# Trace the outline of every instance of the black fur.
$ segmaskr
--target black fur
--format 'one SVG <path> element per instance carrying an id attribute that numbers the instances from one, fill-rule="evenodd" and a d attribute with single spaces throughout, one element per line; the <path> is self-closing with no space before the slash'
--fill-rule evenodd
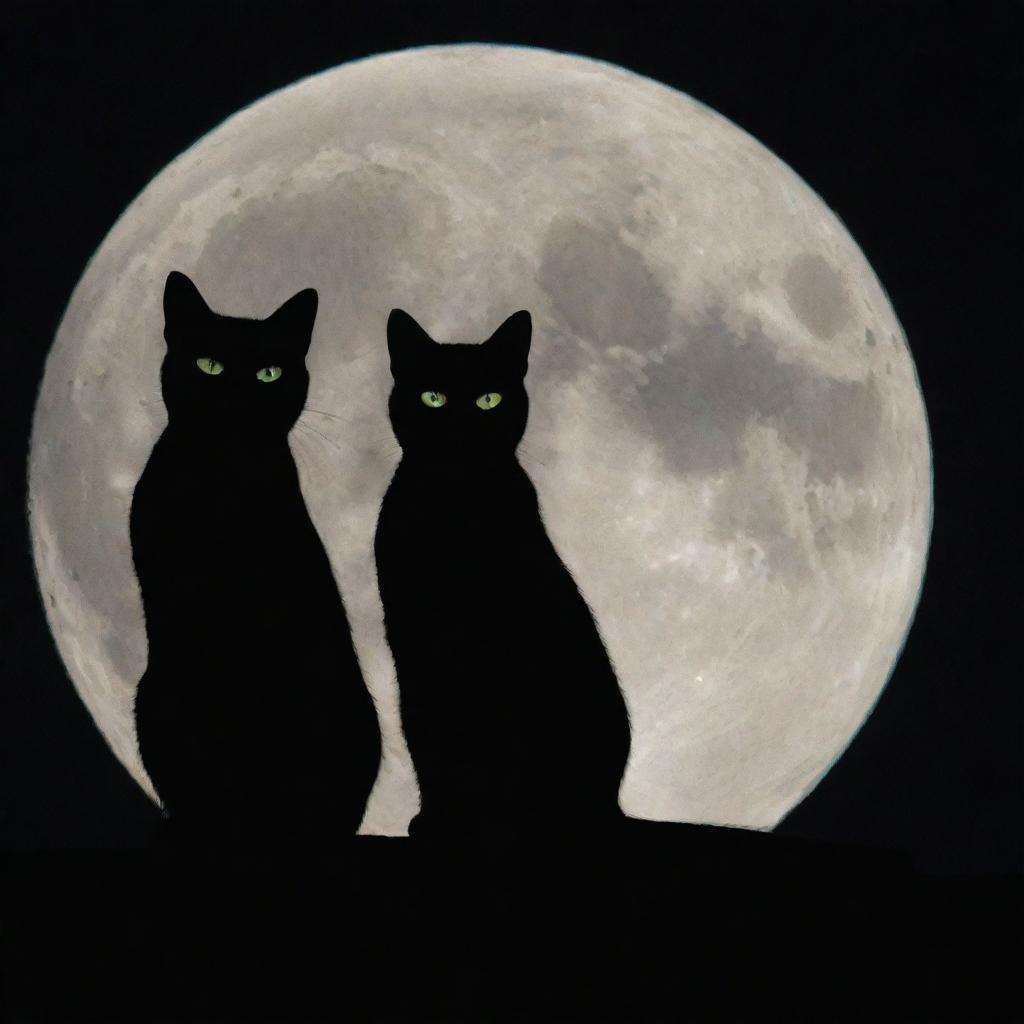
<path id="1" fill-rule="evenodd" d="M 305 362 L 318 305 L 315 290 L 300 291 L 264 321 L 216 315 L 187 276 L 173 271 L 167 279 L 164 296 L 166 351 L 160 381 L 170 421 L 154 448 L 133 496 L 130 537 L 146 615 L 149 661 L 135 700 L 141 755 L 173 823 L 208 837 L 258 837 L 264 842 L 302 843 L 357 831 L 380 763 L 380 727 L 353 648 L 347 617 L 326 554 L 305 505 L 287 436 L 304 408 L 309 380 Z M 199 358 L 215 358 L 225 369 L 215 376 L 196 365 Z M 279 379 L 261 382 L 256 373 L 268 365 L 283 369 Z"/>
<path id="2" fill-rule="evenodd" d="M 617 794 L 629 751 L 630 733 L 626 705 L 589 608 L 547 536 L 534 487 L 515 455 L 527 423 L 528 401 L 525 383 L 532 322 L 526 310 L 512 315 L 485 344 L 437 344 L 402 310 L 393 310 L 387 327 L 394 386 L 389 399 L 390 420 L 403 454 L 380 510 L 375 549 L 387 634 L 397 665 L 403 725 L 420 783 L 422 807 L 410 834 L 489 829 L 578 830 L 621 822 Z M 439 409 L 426 406 L 420 395 L 440 391 L 448 400 Z M 491 391 L 502 395 L 496 407 L 481 410 L 476 398 Z"/>

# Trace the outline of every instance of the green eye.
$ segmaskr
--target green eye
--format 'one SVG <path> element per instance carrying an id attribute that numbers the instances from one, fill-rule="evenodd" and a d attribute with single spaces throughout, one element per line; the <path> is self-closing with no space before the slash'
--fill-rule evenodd
<path id="1" fill-rule="evenodd" d="M 278 380 L 282 374 L 282 368 L 275 366 L 269 366 L 263 368 L 257 372 L 256 377 L 262 382 L 270 382 Z"/>
<path id="2" fill-rule="evenodd" d="M 203 357 L 196 360 L 197 366 L 205 373 L 211 375 L 218 375 L 223 372 L 224 368 L 223 364 L 213 358 Z"/>
<path id="3" fill-rule="evenodd" d="M 476 405 L 480 408 L 486 410 L 492 409 L 500 403 L 502 397 L 500 393 L 493 392 L 489 392 L 482 395 L 476 399 Z"/>
<path id="4" fill-rule="evenodd" d="M 447 397 L 442 393 L 435 391 L 426 391 L 421 394 L 421 399 L 425 405 L 431 408 L 439 408 L 447 402 Z"/>

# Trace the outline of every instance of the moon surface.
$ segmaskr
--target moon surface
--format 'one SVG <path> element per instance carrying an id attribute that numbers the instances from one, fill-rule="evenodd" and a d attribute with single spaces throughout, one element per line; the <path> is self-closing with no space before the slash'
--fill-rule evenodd
<path id="1" fill-rule="evenodd" d="M 127 527 L 132 491 L 166 419 L 159 388 L 163 284 L 172 268 L 189 273 L 214 311 L 263 318 L 298 290 L 315 286 L 321 300 L 310 355 L 312 409 L 290 436 L 306 500 L 332 560 L 368 683 L 378 704 L 387 754 L 362 831 L 402 835 L 417 805 L 415 778 L 400 728 L 394 667 L 386 643 L 371 551 L 377 513 L 398 457 L 387 419 L 386 317 L 393 306 L 406 308 L 439 341 L 480 341 L 520 307 L 533 313 L 529 424 L 519 456 L 536 484 L 550 535 L 595 613 L 630 706 L 635 739 L 620 799 L 638 817 L 771 828 L 815 785 L 862 725 L 891 674 L 917 603 L 930 534 L 932 479 L 926 415 L 908 345 L 882 286 L 840 221 L 798 175 L 743 130 L 685 94 L 609 64 L 546 50 L 469 44 L 408 50 L 346 64 L 278 91 L 229 118 L 164 169 L 127 209 L 98 248 L 72 295 L 47 362 L 31 435 L 29 512 L 38 578 L 53 635 L 71 679 L 117 757 L 152 797 L 133 731 L 133 696 L 148 657 L 141 605 Z"/>

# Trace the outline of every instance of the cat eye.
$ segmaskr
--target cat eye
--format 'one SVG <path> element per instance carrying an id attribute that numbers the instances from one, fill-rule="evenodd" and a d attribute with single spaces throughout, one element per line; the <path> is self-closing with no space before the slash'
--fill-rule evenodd
<path id="1" fill-rule="evenodd" d="M 205 373 L 211 375 L 218 375 L 223 372 L 224 368 L 223 364 L 213 358 L 203 357 L 196 360 L 197 366 Z"/>
<path id="2" fill-rule="evenodd" d="M 442 393 L 435 391 L 426 391 L 421 394 L 421 399 L 425 405 L 431 408 L 439 408 L 447 403 L 447 397 Z"/>
<path id="3" fill-rule="evenodd" d="M 278 380 L 282 374 L 282 368 L 277 366 L 268 366 L 259 370 L 256 375 L 258 380 L 262 382 L 272 382 Z"/>
<path id="4" fill-rule="evenodd" d="M 500 403 L 502 397 L 500 393 L 493 392 L 489 392 L 482 395 L 476 399 L 476 405 L 480 408 L 486 410 L 492 409 Z"/>

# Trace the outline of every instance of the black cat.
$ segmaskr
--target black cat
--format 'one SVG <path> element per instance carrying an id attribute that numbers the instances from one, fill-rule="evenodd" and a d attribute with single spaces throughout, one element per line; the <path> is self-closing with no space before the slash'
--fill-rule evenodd
<path id="1" fill-rule="evenodd" d="M 309 380 L 305 362 L 317 309 L 317 291 L 306 288 L 263 321 L 215 315 L 187 276 L 172 271 L 164 291 L 166 353 L 161 370 L 161 388 L 170 421 L 153 450 L 133 496 L 130 525 L 133 554 L 145 611 L 150 659 L 135 701 L 141 756 L 173 824 L 208 838 L 258 837 L 265 842 L 301 843 L 357 831 L 379 767 L 381 749 L 377 717 L 354 651 L 348 621 L 325 550 L 306 509 L 288 437 L 305 405 Z"/>
<path id="2" fill-rule="evenodd" d="M 532 830 L 581 831 L 622 822 L 617 795 L 629 752 L 630 732 L 626 706 L 591 612 L 546 534 L 534 486 L 515 456 L 529 416 L 525 384 L 532 320 L 525 310 L 512 315 L 484 344 L 437 344 L 405 311 L 393 310 L 387 325 L 393 384 L 388 413 L 403 454 L 382 504 L 374 546 L 387 635 L 397 667 L 404 730 L 420 783 L 422 806 L 409 831 L 416 836 L 447 831 Z"/>

